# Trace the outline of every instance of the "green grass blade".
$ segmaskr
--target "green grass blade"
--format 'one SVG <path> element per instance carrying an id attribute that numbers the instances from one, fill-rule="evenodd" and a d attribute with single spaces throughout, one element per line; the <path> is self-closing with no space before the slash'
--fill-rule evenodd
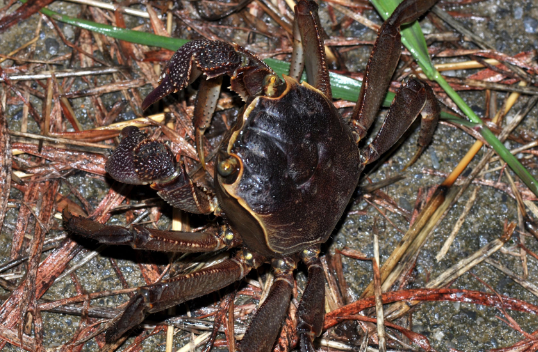
<path id="1" fill-rule="evenodd" d="M 104 24 L 96 23 L 91 21 L 75 18 L 60 14 L 45 8 L 42 8 L 40 12 L 58 21 L 99 33 L 118 39 L 144 45 L 160 47 L 175 51 L 181 46 L 188 42 L 189 40 L 174 38 L 169 38 L 149 33 L 126 29 Z M 20 2 L 24 3 L 28 0 L 20 0 Z"/>

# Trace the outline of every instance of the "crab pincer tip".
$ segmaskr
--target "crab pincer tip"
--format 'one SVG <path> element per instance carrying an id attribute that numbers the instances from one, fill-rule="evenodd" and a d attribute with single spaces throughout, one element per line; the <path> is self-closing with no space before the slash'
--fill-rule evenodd
<path id="1" fill-rule="evenodd" d="M 142 109 L 145 110 L 154 103 L 161 99 L 163 96 L 159 94 L 159 87 L 158 87 L 150 93 L 144 100 L 142 104 Z"/>

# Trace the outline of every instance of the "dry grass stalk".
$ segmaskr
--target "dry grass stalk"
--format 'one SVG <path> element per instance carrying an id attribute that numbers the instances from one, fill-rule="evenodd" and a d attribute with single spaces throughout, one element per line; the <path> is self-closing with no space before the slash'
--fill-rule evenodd
<path id="1" fill-rule="evenodd" d="M 374 278 L 374 289 L 376 308 L 377 328 L 379 351 L 381 352 L 385 352 L 387 347 L 386 344 L 386 338 L 384 318 L 383 307 L 383 303 L 381 299 L 381 282 L 379 270 L 379 247 L 378 238 L 377 234 L 374 234 L 373 242 L 374 248 L 373 266 Z"/>
<path id="2" fill-rule="evenodd" d="M 468 200 L 465 207 L 457 221 L 452 231 L 445 241 L 442 247 L 436 256 L 436 260 L 438 261 L 442 260 L 448 251 L 451 245 L 464 222 L 466 217 L 470 211 L 474 204 L 478 193 L 479 187 L 475 187 L 473 191 L 470 198 Z"/>
<path id="3" fill-rule="evenodd" d="M 504 266 L 498 262 L 490 258 L 486 258 L 486 263 L 492 266 L 501 271 L 508 276 L 517 283 L 526 289 L 534 295 L 538 297 L 538 286 L 522 278 L 511 270 Z"/>

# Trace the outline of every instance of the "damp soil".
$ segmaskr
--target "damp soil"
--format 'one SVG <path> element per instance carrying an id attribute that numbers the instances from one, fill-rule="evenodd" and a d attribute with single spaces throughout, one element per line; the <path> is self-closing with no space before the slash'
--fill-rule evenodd
<path id="1" fill-rule="evenodd" d="M 438 262 L 436 255 L 453 228 L 475 186 L 471 187 L 436 229 L 420 253 L 406 288 L 420 288 L 451 266 L 502 235 L 504 223 L 517 221 L 517 202 L 505 193 L 492 187 L 481 186 L 476 202 L 446 256 Z M 497 317 L 503 315 L 499 310 L 471 304 L 434 302 L 420 304 L 412 314 L 412 330 L 426 336 L 437 351 L 480 351 L 509 346 L 520 340 L 523 336 Z M 451 9 L 469 16 L 457 19 L 499 51 L 511 55 L 538 48 L 538 2 L 532 0 L 520 1 L 497 1 L 493 0 Z M 406 217 L 382 210 L 383 214 L 361 197 L 359 190 L 323 251 L 332 253 L 345 248 L 358 249 L 370 258 L 373 254 L 373 233 L 379 235 L 381 262 L 386 260 L 409 226 Z M 405 179 L 382 189 L 405 212 L 412 212 L 420 189 L 423 193 L 442 182 L 442 177 L 432 175 L 427 169 L 443 174 L 450 172 L 476 140 L 452 126 L 439 125 L 433 141 L 418 162 L 407 170 Z M 144 282 L 136 261 L 141 259 L 130 249 L 108 248 L 76 271 L 80 286 L 88 293 L 122 288 L 108 259 L 116 259 L 130 286 L 134 287 Z M 473 269 L 456 280 L 451 287 L 489 292 L 479 278 L 500 294 L 538 304 L 537 297 L 491 266 L 483 263 Z M 43 313 L 45 346 L 51 350 L 68 342 L 76 331 L 80 317 L 65 314 Z M 417 133 L 413 132 L 384 163 L 371 172 L 361 185 L 378 182 L 401 172 L 416 150 Z M 95 208 L 111 185 L 110 180 L 75 172 L 66 178 Z M 343 257 L 343 267 L 351 298 L 357 298 L 372 278 L 371 263 Z M 0 34 L 2 45 L 0 53 L 6 54 L 33 38 L 39 17 L 35 15 Z M 43 25 L 37 43 L 35 59 L 50 60 L 71 51 L 48 26 Z M 376 34 L 356 22 L 344 31 L 332 30 L 326 6 L 321 5 L 321 20 L 329 35 L 342 35 L 373 40 Z M 8 261 L 18 209 L 14 208 L 8 212 L 0 237 L 0 263 Z M 518 253 L 519 233 L 505 247 L 508 253 L 498 252 L 491 257 L 522 275 L 521 259 L 509 254 Z M 345 61 L 349 70 L 360 71 L 364 69 L 371 46 L 364 46 L 345 52 Z M 77 117 L 85 129 L 92 128 L 93 105 L 88 98 L 71 99 Z M 71 276 L 67 276 L 54 284 L 43 298 L 56 299 L 77 295 Z M 481 91 L 465 91 L 460 94 L 479 116 L 485 114 L 485 93 Z M 509 312 L 522 329 L 530 333 L 538 328 L 536 317 L 530 314 Z M 9 129 L 20 131 L 22 105 L 13 105 L 6 108 Z M 146 339 L 142 349 L 148 351 L 165 351 L 165 333 Z M 49 6 L 52 10 L 72 16 L 78 16 L 80 5 L 58 1 Z M 127 296 L 111 296 L 92 301 L 91 305 L 114 308 L 126 301 Z M 256 48 L 248 42 L 254 40 L 241 32 L 224 31 L 222 38 Z M 520 128 L 537 131 L 538 111 L 535 106 Z M 538 261 L 528 257 L 529 282 L 538 282 Z M 169 255 L 154 253 L 143 257 L 144 262 L 168 263 Z M 189 341 L 190 333 L 183 331 L 176 334 L 175 347 L 179 348 Z M 118 92 L 105 95 L 102 101 L 109 109 L 121 96 Z M 147 20 L 126 16 L 128 27 L 143 26 L 148 27 Z M 67 39 L 73 40 L 77 29 L 68 25 L 59 24 Z M 533 237 L 524 237 L 525 244 L 534 252 L 538 252 L 538 243 Z M 134 190 L 134 197 L 142 198 L 154 196 L 148 189 Z M 484 180 L 507 180 L 496 171 L 484 175 Z M 92 339 L 83 346 L 82 351 L 97 351 L 99 346 Z M 508 115 L 508 119 L 516 114 L 528 97 L 523 96 Z M 264 43 L 268 49 L 277 45 L 261 35 L 256 35 L 254 39 Z M 85 251 L 75 258 L 74 264 L 97 246 L 87 242 Z M 444 73 L 463 78 L 477 71 L 470 70 Z M 172 210 L 166 207 L 160 225 L 166 227 Z M 426 33 L 436 31 L 430 21 L 426 19 L 421 23 Z M 378 23 L 382 23 L 375 11 L 365 11 L 364 15 Z M 185 31 L 189 38 L 196 36 L 183 25 L 177 25 L 177 32 Z M 126 121 L 137 114 L 127 110 L 118 119 Z M 28 132 L 40 133 L 37 125 L 30 119 Z M 499 109 L 507 94 L 498 91 L 497 100 Z M 72 90 L 84 88 L 85 83 L 77 79 Z M 112 223 L 124 223 L 124 217 L 113 216 Z M 483 153 L 483 149 L 468 168 L 473 168 Z M 20 199 L 21 195 L 12 190 L 12 199 Z M 70 189 L 62 185 L 61 193 L 68 194 Z M 143 96 L 150 90 L 149 85 L 140 91 Z M 517 143 L 507 142 L 509 148 L 517 147 Z M 32 100 L 37 107 L 42 107 L 37 100 Z M 6 351 L 18 349 L 8 345 Z M 186 307 L 180 307 L 177 312 L 184 312 Z M 337 19 L 341 21 L 341 15 L 335 12 Z M 472 44 L 464 43 L 469 48 L 474 48 Z M 0 289 L 2 296 L 9 293 Z"/>

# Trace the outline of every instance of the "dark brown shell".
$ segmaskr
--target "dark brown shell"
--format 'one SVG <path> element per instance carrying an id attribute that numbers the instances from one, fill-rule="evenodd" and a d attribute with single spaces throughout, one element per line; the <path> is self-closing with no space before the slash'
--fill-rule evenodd
<path id="1" fill-rule="evenodd" d="M 220 202 L 232 226 L 238 228 L 245 243 L 253 250 L 266 255 L 278 256 L 295 253 L 315 243 L 322 243 L 326 241 L 343 213 L 356 186 L 360 173 L 358 164 L 359 152 L 349 128 L 341 119 L 331 102 L 319 91 L 308 85 L 299 85 L 294 79 L 286 78 L 288 87 L 281 97 L 276 98 L 258 97 L 246 110 L 242 124 L 230 138 L 227 152 L 238 157 L 242 164 L 241 171 L 235 182 L 228 184 L 220 175 L 217 180 L 217 189 L 221 187 L 226 191 L 219 194 Z M 239 204 L 253 219 L 247 219 L 244 211 L 237 210 Z M 230 206 L 231 202 L 226 196 L 233 198 L 236 206 Z"/>

